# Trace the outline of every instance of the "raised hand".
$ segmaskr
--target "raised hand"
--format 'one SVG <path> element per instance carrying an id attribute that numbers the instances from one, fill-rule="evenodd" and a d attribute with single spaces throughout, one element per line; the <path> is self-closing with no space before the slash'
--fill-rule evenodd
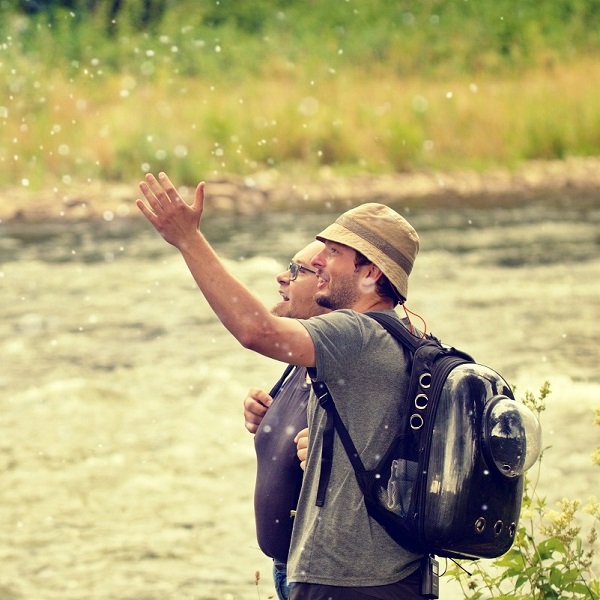
<path id="1" fill-rule="evenodd" d="M 136 205 L 161 236 L 169 243 L 176 247 L 180 248 L 190 241 L 192 236 L 196 235 L 199 227 L 204 205 L 204 181 L 197 186 L 193 204 L 189 205 L 184 201 L 165 173 L 160 173 L 156 179 L 152 174 L 147 174 L 144 181 L 139 184 L 140 189 L 145 197 L 147 204 L 142 200 L 138 199 Z"/>

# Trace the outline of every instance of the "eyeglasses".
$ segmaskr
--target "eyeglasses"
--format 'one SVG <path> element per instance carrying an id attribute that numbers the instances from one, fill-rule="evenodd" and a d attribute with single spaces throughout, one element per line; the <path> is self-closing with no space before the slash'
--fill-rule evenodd
<path id="1" fill-rule="evenodd" d="M 295 262 L 291 262 L 288 267 L 290 274 L 290 281 L 296 280 L 300 271 L 303 271 L 308 273 L 317 274 L 317 271 L 308 268 Z"/>

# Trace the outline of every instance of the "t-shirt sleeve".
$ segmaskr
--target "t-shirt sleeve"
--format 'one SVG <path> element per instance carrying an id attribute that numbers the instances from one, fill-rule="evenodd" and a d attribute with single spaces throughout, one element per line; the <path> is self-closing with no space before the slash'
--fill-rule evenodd
<path id="1" fill-rule="evenodd" d="M 328 314 L 301 321 L 306 328 L 313 341 L 315 349 L 315 368 L 311 370 L 311 376 L 316 379 L 326 381 L 332 373 L 339 373 L 345 370 L 352 369 L 360 358 L 364 347 L 368 344 L 373 331 L 373 322 L 370 318 L 350 310 L 337 310 Z"/>

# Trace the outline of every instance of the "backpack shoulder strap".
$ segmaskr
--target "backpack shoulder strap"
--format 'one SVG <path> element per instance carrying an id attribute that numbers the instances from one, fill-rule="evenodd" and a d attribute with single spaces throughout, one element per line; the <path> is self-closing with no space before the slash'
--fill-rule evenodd
<path id="1" fill-rule="evenodd" d="M 316 503 L 317 506 L 323 506 L 332 468 L 334 437 L 334 432 L 337 431 L 358 479 L 362 490 L 362 482 L 358 475 L 366 470 L 347 429 L 340 417 L 332 397 L 325 383 L 321 381 L 315 381 L 312 385 L 319 402 L 328 415 L 323 435 L 321 462 L 321 470 L 319 480 Z"/>
<path id="2" fill-rule="evenodd" d="M 413 334 L 396 318 L 386 313 L 375 311 L 364 313 L 382 325 L 401 345 L 410 350 L 413 355 L 420 349 L 423 355 L 434 353 L 440 353 L 457 357 L 469 362 L 475 362 L 472 356 L 456 348 L 443 345 L 437 337 L 431 334 L 426 334 L 421 336 L 417 336 Z M 426 347 L 426 352 L 422 349 Z"/>
<path id="3" fill-rule="evenodd" d="M 383 326 L 400 344 L 409 350 L 414 353 L 421 344 L 422 338 L 412 334 L 410 332 L 402 323 L 398 318 L 383 312 L 377 311 L 370 311 L 365 314 L 373 319 Z"/>
<path id="4" fill-rule="evenodd" d="M 279 379 L 274 385 L 268 394 L 273 398 L 276 396 L 283 384 L 286 380 L 295 367 L 294 365 L 288 365 Z"/>

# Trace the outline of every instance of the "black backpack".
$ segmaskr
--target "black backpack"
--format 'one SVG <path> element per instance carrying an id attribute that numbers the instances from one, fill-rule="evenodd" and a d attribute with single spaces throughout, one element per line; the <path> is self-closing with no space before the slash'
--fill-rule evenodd
<path id="1" fill-rule="evenodd" d="M 372 312 L 367 314 L 381 324 L 412 355 L 409 390 L 400 435 L 390 443 L 388 451 L 373 470 L 366 470 L 325 384 L 314 380 L 313 388 L 327 414 L 317 505 L 323 505 L 332 462 L 334 430 L 338 433 L 354 469 L 369 514 L 380 523 L 397 543 L 411 550 L 451 558 L 494 558 L 506 552 L 514 542 L 521 506 L 525 471 L 538 459 L 541 441 L 538 420 L 522 403 L 516 402 L 507 382 L 492 369 L 476 363 L 470 355 L 442 344 L 438 339 L 430 335 L 420 338 L 411 334 L 396 317 L 384 313 Z"/>

